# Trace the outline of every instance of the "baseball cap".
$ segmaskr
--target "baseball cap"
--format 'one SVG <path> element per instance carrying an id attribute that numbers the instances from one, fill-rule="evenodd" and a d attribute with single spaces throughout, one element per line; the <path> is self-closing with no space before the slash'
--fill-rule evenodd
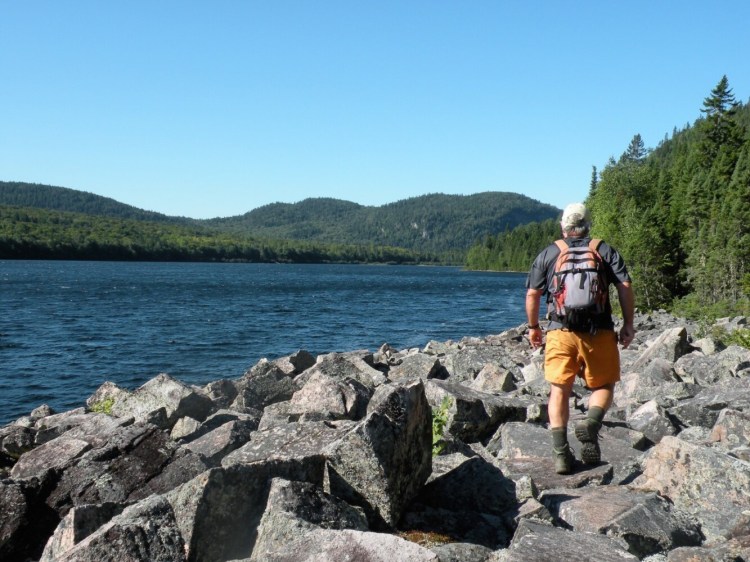
<path id="1" fill-rule="evenodd" d="M 563 227 L 571 227 L 586 226 L 591 224 L 591 217 L 589 212 L 582 203 L 572 203 L 565 208 L 563 213 L 561 223 Z"/>

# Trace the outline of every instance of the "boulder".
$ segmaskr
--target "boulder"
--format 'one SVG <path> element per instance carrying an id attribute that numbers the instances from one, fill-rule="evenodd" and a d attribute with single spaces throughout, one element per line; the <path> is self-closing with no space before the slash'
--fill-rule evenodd
<path id="1" fill-rule="evenodd" d="M 342 380 L 348 378 L 354 379 L 368 388 L 373 389 L 388 381 L 383 373 L 372 366 L 373 360 L 371 354 L 352 352 L 350 353 L 332 353 L 319 356 L 314 366 L 308 369 L 297 377 L 297 386 L 302 386 L 308 377 L 316 371 L 335 379 Z"/>
<path id="2" fill-rule="evenodd" d="M 165 495 L 174 510 L 177 524 L 183 538 L 188 559 L 206 562 L 222 562 L 226 560 L 250 558 L 257 538 L 258 527 L 265 510 L 272 480 L 278 477 L 290 480 L 310 483 L 320 487 L 323 483 L 323 463 L 300 462 L 296 459 L 279 460 L 275 459 L 247 464 L 238 464 L 210 469 Z"/>
<path id="3" fill-rule="evenodd" d="M 104 560 L 166 562 L 186 562 L 185 547 L 171 505 L 162 496 L 152 496 L 144 501 L 129 507 L 72 547 L 63 554 L 55 552 L 55 557 L 47 560 L 64 560 L 68 562 L 100 562 Z M 59 548 L 67 543 L 63 541 L 56 544 Z"/>
<path id="4" fill-rule="evenodd" d="M 300 390 L 296 391 L 289 402 L 289 414 L 297 415 L 317 413 L 326 418 L 335 419 L 361 419 L 364 415 L 369 401 L 372 395 L 372 389 L 364 385 L 354 378 L 347 377 L 338 379 L 317 371 L 308 378 Z"/>
<path id="5" fill-rule="evenodd" d="M 641 433 L 653 443 L 658 443 L 665 435 L 675 435 L 677 430 L 664 411 L 655 400 L 651 400 L 638 407 L 628 418 L 628 426 L 632 429 Z"/>
<path id="6" fill-rule="evenodd" d="M 449 380 L 454 383 L 473 381 L 479 373 L 488 363 L 511 372 L 516 380 L 523 380 L 519 366 L 516 362 L 503 347 L 487 346 L 466 346 L 456 351 L 448 353 L 441 360 L 449 375 Z"/>
<path id="7" fill-rule="evenodd" d="M 676 420 L 683 426 L 699 426 L 710 429 L 714 426 L 722 409 L 729 408 L 739 411 L 750 411 L 750 387 L 743 385 L 737 385 L 733 380 L 729 380 L 705 387 L 692 398 L 680 401 L 674 406 L 667 409 L 668 415 Z"/>
<path id="8" fill-rule="evenodd" d="M 125 506 L 112 503 L 105 503 L 98 505 L 88 505 L 72 508 L 59 524 L 45 546 L 43 554 L 39 562 L 54 562 L 60 559 L 77 544 L 122 512 Z"/>
<path id="9" fill-rule="evenodd" d="M 626 486 L 611 485 L 585 488 L 545 490 L 539 499 L 553 515 L 563 522 L 566 527 L 576 531 L 595 533 L 623 539 L 628 545 L 629 552 L 639 558 L 684 546 L 700 546 L 704 540 L 699 525 L 685 513 L 673 507 L 671 503 L 655 493 L 633 490 Z"/>
<path id="10" fill-rule="evenodd" d="M 236 384 L 238 394 L 230 409 L 238 409 L 251 408 L 261 410 L 268 405 L 290 399 L 296 389 L 293 376 L 286 373 L 277 366 L 264 358 L 249 370 L 243 376 Z"/>
<path id="11" fill-rule="evenodd" d="M 710 441 L 726 449 L 730 450 L 739 447 L 750 445 L 750 412 L 742 412 L 730 409 L 724 409 L 720 413 L 710 433 Z"/>
<path id="12" fill-rule="evenodd" d="M 90 446 L 77 445 L 85 453 L 77 455 L 74 463 L 69 463 L 62 468 L 60 477 L 47 500 L 48 504 L 64 515 L 70 507 L 88 504 L 96 504 L 108 502 L 124 503 L 142 493 L 153 480 L 163 478 L 165 483 L 174 483 L 174 478 L 181 479 L 181 483 L 194 477 L 190 470 L 174 474 L 170 473 L 169 466 L 177 456 L 177 445 L 162 431 L 150 424 L 137 423 L 112 432 L 106 445 L 88 450 Z M 205 470 L 205 466 L 186 463 L 194 470 Z M 67 438 L 63 436 L 45 446 Z"/>
<path id="13" fill-rule="evenodd" d="M 238 394 L 236 382 L 228 379 L 220 379 L 215 381 L 210 382 L 203 387 L 203 392 L 212 402 L 215 409 L 227 409 L 234 401 Z"/>
<path id="14" fill-rule="evenodd" d="M 48 494 L 50 482 L 40 480 L 35 478 L 22 481 L 14 481 L 10 479 L 0 480 L 0 560 L 11 562 L 16 561 L 37 560 L 42 553 L 46 540 L 53 532 L 59 521 L 58 514 L 44 503 L 44 498 Z"/>
<path id="15" fill-rule="evenodd" d="M 13 424 L 0 428 L 0 452 L 6 455 L 11 459 L 16 460 L 23 454 L 31 450 L 36 446 L 35 443 L 36 430 L 31 427 L 27 427 Z"/>
<path id="16" fill-rule="evenodd" d="M 466 442 L 479 441 L 492 435 L 501 424 L 511 421 L 540 421 L 546 418 L 546 406 L 539 400 L 527 397 L 498 396 L 485 392 L 475 390 L 464 384 L 453 383 L 448 381 L 431 380 L 424 383 L 429 403 L 435 408 L 440 408 L 445 398 L 449 398 L 450 404 L 448 411 L 447 431 L 456 437 Z"/>
<path id="17" fill-rule="evenodd" d="M 700 524 L 707 539 L 719 538 L 729 529 L 734 528 L 742 518 L 747 508 L 750 495 L 750 464 L 734 458 L 719 450 L 686 442 L 676 437 L 666 436 L 646 454 L 643 463 L 643 474 L 634 480 L 633 485 L 642 489 L 656 492 L 670 499 L 676 507 L 693 516 Z"/>
<path id="18" fill-rule="evenodd" d="M 694 356 L 682 358 L 675 363 L 675 370 L 682 380 L 699 384 L 705 386 L 715 384 L 722 381 L 728 381 L 736 377 L 750 375 L 750 350 L 736 345 L 732 345 L 717 353 L 706 356 Z"/>
<path id="19" fill-rule="evenodd" d="M 365 510 L 371 527 L 381 529 L 395 526 L 404 508 L 417 494 L 431 472 L 431 453 L 432 443 L 431 412 L 421 380 L 400 385 L 380 385 L 369 404 L 367 416 L 344 436 L 324 449 L 327 460 L 327 491 L 344 500 Z"/>
<path id="20" fill-rule="evenodd" d="M 319 528 L 336 529 L 350 529 L 368 531 L 367 520 L 363 512 L 332 496 L 310 483 L 298 482 L 275 478 L 271 483 L 267 503 L 257 531 L 257 538 L 250 560 L 264 561 L 269 559 L 299 537 L 304 532 Z"/>
<path id="21" fill-rule="evenodd" d="M 626 543 L 622 540 L 594 533 L 570 531 L 546 523 L 525 520 L 520 523 L 509 549 L 496 551 L 488 558 L 486 562 L 541 562 L 557 560 L 574 560 L 578 562 L 621 562 L 636 561 L 640 559 L 628 552 Z"/>
<path id="22" fill-rule="evenodd" d="M 292 460 L 302 463 L 309 463 L 322 469 L 325 460 L 324 449 L 339 440 L 356 426 L 355 422 L 349 421 L 340 421 L 336 422 L 304 422 L 283 424 L 271 428 L 258 430 L 251 435 L 249 442 L 226 456 L 222 461 L 222 466 L 229 467 L 239 464 L 251 464 L 268 460 Z"/>
<path id="23" fill-rule="evenodd" d="M 306 350 L 298 350 L 298 351 L 290 355 L 276 359 L 272 362 L 288 375 L 296 375 L 301 373 L 314 365 L 316 361 L 316 358 Z"/>
<path id="24" fill-rule="evenodd" d="M 44 477 L 47 472 L 54 471 L 61 472 L 68 468 L 91 447 L 87 441 L 62 436 L 46 443 L 21 456 L 10 472 L 13 479 L 25 479 L 33 477 Z"/>
<path id="25" fill-rule="evenodd" d="M 512 391 L 517 388 L 512 372 L 501 367 L 491 364 L 487 364 L 477 375 L 477 377 L 468 385 L 472 388 L 479 391 L 498 394 Z"/>
<path id="26" fill-rule="evenodd" d="M 685 327 L 673 327 L 665 330 L 654 340 L 649 342 L 649 346 L 627 370 L 636 372 L 641 370 L 654 359 L 661 358 L 673 363 L 681 357 L 692 350 L 687 339 L 687 331 Z"/>
<path id="27" fill-rule="evenodd" d="M 412 379 L 419 378 L 423 379 L 440 378 L 445 378 L 449 375 L 438 359 L 434 356 L 421 353 L 414 353 L 403 357 L 397 365 L 391 367 L 388 372 L 388 378 L 393 381 L 400 381 L 406 379 Z"/>
<path id="28" fill-rule="evenodd" d="M 331 560 L 366 562 L 393 562 L 397 560 L 405 562 L 440 562 L 437 555 L 428 549 L 394 535 L 353 530 L 316 529 L 303 534 L 296 540 L 287 544 L 284 549 L 264 559 L 269 562 L 321 562 Z"/>
<path id="29" fill-rule="evenodd" d="M 171 429 L 178 419 L 188 416 L 200 421 L 205 420 L 213 408 L 213 403 L 205 394 L 177 380 L 166 374 L 160 374 L 143 385 L 125 397 L 115 401 L 111 408 L 112 414 L 118 417 L 133 417 L 137 420 L 148 421 L 165 429 Z M 158 412 L 163 411 L 163 415 Z"/>
<path id="30" fill-rule="evenodd" d="M 185 445 L 186 449 L 196 454 L 204 461 L 206 465 L 212 467 L 220 465 L 223 458 L 233 451 L 245 445 L 250 439 L 252 434 L 257 429 L 257 421 L 235 419 L 224 424 Z"/>

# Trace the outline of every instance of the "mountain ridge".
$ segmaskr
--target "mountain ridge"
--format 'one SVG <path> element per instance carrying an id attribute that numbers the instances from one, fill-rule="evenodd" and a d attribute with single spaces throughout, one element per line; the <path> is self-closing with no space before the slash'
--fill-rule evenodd
<path id="1" fill-rule="evenodd" d="M 487 191 L 469 195 L 452 195 L 436 193 L 413 197 L 378 206 L 367 206 L 344 200 L 325 197 L 311 197 L 295 203 L 271 203 L 232 217 L 201 219 L 171 216 L 143 210 L 107 197 L 68 188 L 19 182 L 0 182 L 0 205 L 20 206 L 81 213 L 97 216 L 158 222 L 205 228 L 210 231 L 246 237 L 325 243 L 399 247 L 419 252 L 448 253 L 456 260 L 478 239 L 524 224 L 559 216 L 559 209 L 517 193 Z"/>

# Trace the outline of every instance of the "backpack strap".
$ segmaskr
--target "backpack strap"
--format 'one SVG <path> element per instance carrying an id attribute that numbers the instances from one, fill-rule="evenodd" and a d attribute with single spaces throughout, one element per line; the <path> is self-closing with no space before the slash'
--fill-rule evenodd
<path id="1" fill-rule="evenodd" d="M 593 251 L 599 254 L 598 249 L 599 247 L 603 241 L 602 239 L 591 239 L 588 245 L 589 248 Z"/>
<path id="2" fill-rule="evenodd" d="M 559 248 L 559 254 L 555 262 L 554 272 L 558 272 L 560 265 L 563 261 L 566 254 L 569 248 L 569 247 L 565 241 L 561 239 L 555 241 L 555 245 Z"/>

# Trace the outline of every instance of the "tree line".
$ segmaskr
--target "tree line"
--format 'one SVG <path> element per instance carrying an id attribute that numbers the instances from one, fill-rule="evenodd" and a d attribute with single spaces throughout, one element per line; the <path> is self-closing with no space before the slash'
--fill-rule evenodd
<path id="1" fill-rule="evenodd" d="M 648 150 L 638 133 L 618 160 L 612 157 L 600 174 L 594 169 L 586 203 L 593 215 L 592 236 L 603 238 L 620 251 L 627 260 L 636 290 L 637 305 L 645 309 L 669 308 L 689 316 L 707 315 L 720 316 L 750 312 L 750 106 L 737 102 L 725 75 L 704 100 L 700 119 L 662 141 L 656 149 Z M 548 224 L 537 225 L 538 232 L 528 225 L 479 242 L 469 251 L 468 267 L 487 264 L 497 269 L 528 269 L 534 256 L 544 247 Z M 560 235 L 556 224 L 552 239 Z M 509 259 L 518 255 L 518 262 Z"/>
<path id="2" fill-rule="evenodd" d="M 215 232 L 199 226 L 192 227 L 159 222 L 123 219 L 33 208 L 0 205 L 0 259 L 69 259 L 92 260 L 287 262 L 302 263 L 389 263 L 400 264 L 433 263 L 439 261 L 436 256 L 393 247 L 366 245 L 325 244 L 313 242 L 282 240 L 270 240 Z"/>

